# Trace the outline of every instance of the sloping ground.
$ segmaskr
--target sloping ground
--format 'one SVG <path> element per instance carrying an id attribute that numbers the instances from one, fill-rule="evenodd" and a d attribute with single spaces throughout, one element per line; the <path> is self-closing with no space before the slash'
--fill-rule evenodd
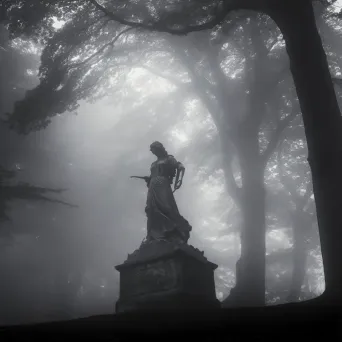
<path id="1" fill-rule="evenodd" d="M 36 325 L 5 327 L 0 329 L 0 341 L 25 341 L 30 340 L 35 341 L 42 339 L 49 341 L 63 341 L 76 339 L 98 341 L 119 341 L 129 339 L 144 339 L 181 340 L 191 337 L 195 340 L 203 340 L 208 341 L 224 339 L 250 337 L 261 337 L 268 340 L 276 341 L 285 338 L 308 340 L 308 338 L 315 340 L 328 341 L 342 341 L 342 316 L 340 307 L 326 307 L 311 305 L 290 304 L 280 306 L 250 309 L 249 308 L 223 309 L 208 313 L 194 312 L 129 314 L 96 316 L 71 321 L 40 324 Z"/>

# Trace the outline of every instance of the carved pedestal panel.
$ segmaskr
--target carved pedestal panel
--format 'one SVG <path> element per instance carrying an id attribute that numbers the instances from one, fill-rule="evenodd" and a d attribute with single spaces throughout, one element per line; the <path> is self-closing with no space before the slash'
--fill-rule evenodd
<path id="1" fill-rule="evenodd" d="M 206 259 L 201 252 L 189 245 L 176 245 L 166 242 L 154 242 L 142 246 L 131 255 L 128 256 L 127 260 L 116 268 L 120 273 L 120 297 L 116 305 L 116 313 L 145 310 L 155 310 L 159 311 L 168 310 L 180 310 L 213 309 L 219 307 L 219 302 L 216 298 L 214 279 L 214 270 L 218 267 Z"/>

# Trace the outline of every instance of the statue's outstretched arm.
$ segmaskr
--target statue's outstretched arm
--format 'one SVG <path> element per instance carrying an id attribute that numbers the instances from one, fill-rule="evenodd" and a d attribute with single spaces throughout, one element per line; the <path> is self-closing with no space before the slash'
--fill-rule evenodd
<path id="1" fill-rule="evenodd" d="M 151 176 L 132 176 L 129 178 L 136 178 L 145 180 L 147 186 L 148 188 L 150 183 L 151 177 Z"/>

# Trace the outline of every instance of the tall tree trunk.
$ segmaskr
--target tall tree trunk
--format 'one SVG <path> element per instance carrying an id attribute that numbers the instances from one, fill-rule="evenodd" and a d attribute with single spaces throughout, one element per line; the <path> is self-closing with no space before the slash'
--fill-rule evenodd
<path id="1" fill-rule="evenodd" d="M 248 100 L 249 107 L 241 124 L 236 122 L 235 132 L 230 131 L 229 134 L 234 143 L 240 163 L 242 185 L 240 192 L 239 204 L 243 221 L 241 233 L 241 255 L 236 265 L 236 285 L 225 302 L 223 306 L 265 306 L 265 263 L 266 257 L 265 234 L 265 200 L 264 173 L 266 165 L 268 159 L 260 153 L 259 138 L 260 125 L 266 112 L 266 105 L 279 80 L 273 74 L 267 73 L 268 51 L 261 37 L 261 32 L 256 22 L 252 20 L 250 24 L 251 40 L 254 51 L 245 52 L 246 61 L 248 61 L 246 68 L 247 73 L 252 72 L 250 79 L 251 85 Z M 255 51 L 258 57 L 247 56 Z M 225 90 L 223 82 L 220 86 Z"/>
<path id="2" fill-rule="evenodd" d="M 300 103 L 304 124 L 308 148 L 308 159 L 312 173 L 313 188 L 315 197 L 317 214 L 323 259 L 326 288 L 322 298 L 328 303 L 339 304 L 342 298 L 342 268 L 340 264 L 342 257 L 341 243 L 342 239 L 342 217 L 341 213 L 342 203 L 342 162 L 340 130 L 339 120 L 341 115 L 333 86 L 326 56 L 316 25 L 311 1 L 287 1 L 281 3 L 269 13 L 281 30 L 285 39 L 293 77 Z"/>
<path id="3" fill-rule="evenodd" d="M 241 234 L 241 278 L 239 281 L 241 285 L 241 292 L 245 298 L 241 304 L 245 304 L 249 306 L 263 306 L 265 303 L 265 200 L 264 177 L 264 170 L 250 164 L 248 170 L 244 170 L 246 178 L 243 186 L 241 204 L 241 212 L 244 218 L 244 222 Z"/>
<path id="4" fill-rule="evenodd" d="M 242 181 L 240 205 L 241 213 L 243 220 L 243 224 L 241 232 L 241 255 L 236 267 L 236 285 L 227 299 L 223 302 L 223 306 L 263 306 L 265 303 L 265 199 L 264 176 L 264 165 L 261 160 L 259 152 L 258 135 L 258 125 L 243 126 L 241 128 L 244 132 L 239 134 L 239 155 Z"/>

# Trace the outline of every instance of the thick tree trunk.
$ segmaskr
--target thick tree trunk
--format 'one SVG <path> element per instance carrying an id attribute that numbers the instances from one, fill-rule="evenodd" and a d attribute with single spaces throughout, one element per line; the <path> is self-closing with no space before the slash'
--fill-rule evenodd
<path id="1" fill-rule="evenodd" d="M 242 182 L 240 206 L 243 223 L 241 234 L 241 256 L 236 266 L 236 285 L 227 299 L 223 302 L 223 306 L 263 306 L 265 303 L 265 199 L 264 176 L 264 167 L 259 154 L 258 134 L 257 136 L 258 126 L 253 125 L 249 130 L 246 126 L 243 127 L 244 133 L 239 135 L 240 143 L 238 143 Z"/>
<path id="2" fill-rule="evenodd" d="M 246 67 L 247 72 L 253 72 L 248 100 L 249 104 L 247 112 L 241 123 L 235 122 L 235 132 L 229 132 L 236 149 L 240 164 L 242 183 L 239 202 L 243 223 L 241 234 L 241 256 L 236 265 L 236 285 L 225 302 L 223 306 L 265 306 L 265 263 L 266 259 L 265 236 L 265 200 L 264 173 L 267 160 L 260 152 L 259 139 L 260 125 L 266 112 L 266 104 L 270 98 L 272 92 L 277 85 L 278 79 L 267 73 L 268 51 L 260 37 L 261 31 L 253 20 L 250 26 L 253 46 L 258 56 L 254 58 L 246 56 L 249 66 Z"/>
<path id="3" fill-rule="evenodd" d="M 245 304 L 249 306 L 263 306 L 265 303 L 265 200 L 264 177 L 264 170 L 251 165 L 246 172 L 246 177 L 242 192 L 241 208 L 241 212 L 244 218 L 244 223 L 241 234 L 241 273 L 239 282 L 241 285 L 241 292 L 245 298 L 241 304 Z"/>
<path id="4" fill-rule="evenodd" d="M 290 60 L 291 69 L 300 103 L 308 146 L 308 158 L 312 173 L 313 186 L 316 203 L 317 214 L 323 259 L 326 288 L 322 298 L 326 303 L 339 304 L 342 298 L 342 268 L 340 264 L 342 259 L 342 217 L 341 213 L 342 203 L 342 176 L 341 142 L 339 126 L 340 112 L 329 70 L 327 60 L 317 28 L 311 1 L 286 1 L 269 13 L 278 25 L 284 36 Z"/>

